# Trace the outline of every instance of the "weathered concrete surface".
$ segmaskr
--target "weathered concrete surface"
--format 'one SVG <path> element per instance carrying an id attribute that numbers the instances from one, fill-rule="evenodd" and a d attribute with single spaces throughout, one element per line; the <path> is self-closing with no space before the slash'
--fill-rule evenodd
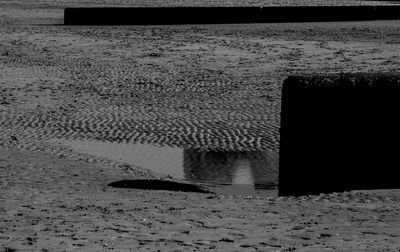
<path id="1" fill-rule="evenodd" d="M 288 78 L 284 81 L 282 93 L 280 164 L 279 175 L 279 195 L 297 195 L 357 189 L 400 188 L 400 181 L 397 175 L 400 165 L 399 153 L 400 133 L 400 76 L 392 74 L 348 74 L 344 75 L 317 75 L 293 76 Z"/>
<path id="2" fill-rule="evenodd" d="M 159 25 L 182 24 L 248 23 L 292 22 L 306 22 L 339 21 L 374 20 L 385 20 L 400 19 L 400 6 L 392 5 L 387 6 L 296 6 L 250 7 L 142 7 L 122 8 L 114 7 L 92 8 L 66 8 L 64 12 L 64 25 Z"/>

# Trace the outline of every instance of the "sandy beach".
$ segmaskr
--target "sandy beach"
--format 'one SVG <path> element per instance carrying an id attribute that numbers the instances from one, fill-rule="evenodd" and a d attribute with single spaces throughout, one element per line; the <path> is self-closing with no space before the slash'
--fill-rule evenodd
<path id="1" fill-rule="evenodd" d="M 393 72 L 400 71 L 400 21 L 218 25 L 73 27 L 63 26 L 63 8 L 85 5 L 95 6 L 160 4 L 160 1 L 113 2 L 105 1 L 95 4 L 90 1 L 0 1 L 0 251 L 214 251 L 400 251 L 400 190 L 357 191 L 298 197 L 273 197 L 115 188 L 107 186 L 111 182 L 136 179 L 167 179 L 168 174 L 160 174 L 136 165 L 123 163 L 78 151 L 56 143 L 55 139 L 125 143 L 146 143 L 180 148 L 220 151 L 269 151 L 277 156 L 279 145 L 280 88 L 285 77 L 299 73 Z M 227 1 L 234 5 L 274 4 L 273 2 Z M 189 1 L 169 1 L 164 5 L 188 5 Z"/>

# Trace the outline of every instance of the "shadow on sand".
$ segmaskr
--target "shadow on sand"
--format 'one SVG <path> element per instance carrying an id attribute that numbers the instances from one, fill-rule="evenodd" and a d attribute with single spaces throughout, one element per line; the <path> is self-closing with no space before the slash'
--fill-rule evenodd
<path id="1" fill-rule="evenodd" d="M 107 185 L 116 188 L 142 189 L 145 190 L 156 190 L 177 191 L 187 192 L 206 193 L 213 193 L 205 189 L 203 189 L 199 186 L 191 184 L 160 180 L 123 180 L 119 181 L 113 182 Z"/>

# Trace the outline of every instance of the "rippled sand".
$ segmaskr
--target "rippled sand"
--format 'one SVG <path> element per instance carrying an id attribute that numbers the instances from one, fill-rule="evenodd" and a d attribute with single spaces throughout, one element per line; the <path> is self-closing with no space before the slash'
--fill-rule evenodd
<path id="1" fill-rule="evenodd" d="M 25 149 L 53 149 L 45 142 L 51 138 L 88 139 L 121 142 L 142 142 L 168 145 L 188 149 L 221 150 L 278 150 L 279 133 L 280 87 L 284 78 L 290 74 L 313 72 L 395 71 L 398 67 L 399 54 L 397 21 L 385 22 L 376 22 L 313 24 L 261 24 L 249 25 L 142 27 L 96 27 L 2 26 L 2 111 L 0 115 L 3 132 L 1 140 L 6 146 L 14 134 L 19 140 L 13 144 Z"/>
<path id="2" fill-rule="evenodd" d="M 365 250 L 375 251 L 379 248 L 389 251 L 399 249 L 398 237 L 399 219 L 398 196 L 349 193 L 296 199 L 246 199 L 242 197 L 224 198 L 186 194 L 109 190 L 104 184 L 127 177 L 155 178 L 154 174 L 147 170 L 80 153 L 50 142 L 54 138 L 109 141 L 125 143 L 139 142 L 173 146 L 188 149 L 235 151 L 251 151 L 270 150 L 277 153 L 279 138 L 280 87 L 285 77 L 291 74 L 310 72 L 398 71 L 400 60 L 400 21 L 340 23 L 224 25 L 149 27 L 69 27 L 48 25 L 62 23 L 62 7 L 86 2 L 51 1 L 32 1 L 28 4 L 17 1 L 0 1 L 0 122 L 1 168 L 1 246 L 31 249 L 35 244 L 44 249 L 70 249 L 82 247 L 94 250 L 104 249 L 111 245 L 122 250 L 133 244 L 138 249 L 173 248 L 208 249 L 223 248 L 244 250 L 267 249 L 286 250 L 294 247 L 301 251 L 328 249 Z"/>

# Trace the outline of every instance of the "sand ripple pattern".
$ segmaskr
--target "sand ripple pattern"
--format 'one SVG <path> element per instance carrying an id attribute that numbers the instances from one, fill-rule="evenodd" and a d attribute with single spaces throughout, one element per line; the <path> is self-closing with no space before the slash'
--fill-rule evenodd
<path id="1" fill-rule="evenodd" d="M 110 107 L 94 111 L 89 110 L 76 113 L 70 116 L 61 116 L 53 117 L 47 114 L 30 114 L 4 113 L 0 114 L 0 125 L 4 128 L 12 129 L 16 127 L 25 129 L 20 138 L 29 137 L 33 130 L 37 139 L 44 140 L 54 138 L 81 139 L 92 139 L 123 143 L 146 143 L 158 145 L 166 145 L 179 147 L 187 149 L 217 150 L 226 151 L 272 149 L 277 151 L 278 145 L 278 126 L 266 124 L 264 116 L 241 113 L 231 113 L 207 116 L 200 118 L 184 118 L 174 115 L 168 115 L 166 111 L 138 111 L 131 107 Z"/>
<path id="2" fill-rule="evenodd" d="M 4 146 L 13 145 L 26 149 L 53 150 L 47 141 L 54 138 L 107 141 L 126 143 L 145 143 L 174 146 L 186 149 L 229 151 L 260 151 L 269 149 L 277 153 L 279 138 L 280 85 L 288 75 L 307 72 L 398 71 L 399 56 L 398 23 L 372 25 L 356 24 L 313 24 L 269 25 L 214 26 L 144 27 L 104 27 L 97 29 L 89 27 L 39 26 L 0 26 L 0 76 L 2 74 L 0 104 L 0 144 Z M 46 2 L 33 1 L 32 5 Z"/>

